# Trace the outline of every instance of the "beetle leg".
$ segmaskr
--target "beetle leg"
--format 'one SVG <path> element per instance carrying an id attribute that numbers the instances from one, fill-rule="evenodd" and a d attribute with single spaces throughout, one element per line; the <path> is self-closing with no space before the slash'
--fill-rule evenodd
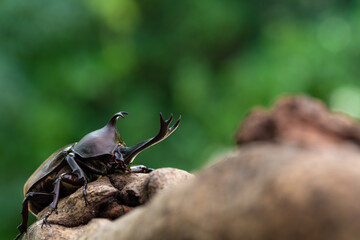
<path id="1" fill-rule="evenodd" d="M 54 185 L 54 189 L 51 194 L 53 195 L 53 202 L 49 205 L 51 206 L 51 210 L 48 212 L 47 213 L 43 219 L 42 228 L 44 224 L 45 224 L 49 226 L 51 226 L 50 225 L 47 220 L 48 218 L 52 213 L 52 212 L 56 210 L 58 204 L 60 193 L 60 188 L 61 182 L 65 182 L 70 184 L 74 186 L 81 186 L 85 183 L 74 174 L 70 173 L 63 173 L 55 180 Z"/>
<path id="2" fill-rule="evenodd" d="M 132 166 L 130 167 L 130 171 L 133 173 L 149 173 L 153 171 L 154 170 L 153 168 L 149 168 L 143 165 L 135 165 L 137 166 Z"/>
<path id="3" fill-rule="evenodd" d="M 22 223 L 17 227 L 20 232 L 14 239 L 15 240 L 19 239 L 23 233 L 25 233 L 27 230 L 28 216 L 28 203 L 29 201 L 34 199 L 35 200 L 38 198 L 50 198 L 54 195 L 50 193 L 34 192 L 30 192 L 28 193 L 27 193 L 23 201 L 22 206 L 22 213 L 21 211 L 22 217 Z"/>
<path id="4" fill-rule="evenodd" d="M 156 144 L 165 139 L 172 133 L 177 129 L 181 120 L 181 115 L 179 118 L 175 123 L 173 126 L 169 127 L 170 124 L 173 118 L 173 117 L 172 113 L 168 120 L 164 120 L 162 115 L 160 112 L 160 130 L 158 134 L 154 137 L 139 143 L 135 145 L 130 147 L 126 147 L 122 146 L 119 148 L 122 154 L 123 152 L 124 156 L 124 159 L 126 167 L 127 166 L 131 164 L 136 156 L 142 151 L 150 147 L 155 144 Z"/>
<path id="5" fill-rule="evenodd" d="M 77 163 L 75 159 L 75 154 L 73 153 L 69 153 L 66 157 L 65 159 L 69 165 L 72 170 L 72 173 L 76 174 L 79 180 L 83 181 L 83 194 L 86 206 L 88 203 L 86 191 L 87 183 L 88 182 L 86 176 L 84 172 L 81 168 Z"/>
<path id="6" fill-rule="evenodd" d="M 127 168 L 127 166 L 125 166 L 123 154 L 118 151 L 116 151 L 120 148 L 118 147 L 123 147 L 119 144 L 113 151 L 113 153 L 114 165 L 113 165 L 115 169 L 119 169 L 123 171 L 125 171 Z"/>

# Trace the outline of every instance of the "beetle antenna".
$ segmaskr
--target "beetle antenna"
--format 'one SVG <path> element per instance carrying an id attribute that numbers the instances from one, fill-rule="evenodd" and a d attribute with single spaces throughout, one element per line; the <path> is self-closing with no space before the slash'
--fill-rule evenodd
<path id="1" fill-rule="evenodd" d="M 124 118 L 125 116 L 123 115 L 128 115 L 128 113 L 123 111 L 121 112 L 119 112 L 115 114 L 114 115 L 110 120 L 108 123 L 108 125 L 113 126 L 113 128 L 116 124 L 116 122 L 119 117 Z"/>

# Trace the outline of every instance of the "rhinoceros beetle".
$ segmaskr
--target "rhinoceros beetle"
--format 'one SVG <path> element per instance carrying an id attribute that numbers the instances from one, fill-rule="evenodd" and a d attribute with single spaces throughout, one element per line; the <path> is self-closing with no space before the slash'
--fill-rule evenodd
<path id="1" fill-rule="evenodd" d="M 18 227 L 19 233 L 15 238 L 15 240 L 19 238 L 27 230 L 28 214 L 29 209 L 35 215 L 50 204 L 51 210 L 44 216 L 42 225 L 50 225 L 47 221 L 48 217 L 56 210 L 59 199 L 72 193 L 80 187 L 82 187 L 83 196 L 86 204 L 88 204 L 86 189 L 87 183 L 95 179 L 100 175 L 103 176 L 117 171 L 126 173 L 131 172 L 140 172 L 147 173 L 153 170 L 142 165 L 136 166 L 131 166 L 132 162 L 139 153 L 153 145 L 163 140 L 176 130 L 181 120 L 181 115 L 173 126 L 169 127 L 173 117 L 173 114 L 168 120 L 164 120 L 160 112 L 160 131 L 155 137 L 148 139 L 130 147 L 126 147 L 116 128 L 116 122 L 119 117 L 123 118 L 128 112 L 117 112 L 105 126 L 84 136 L 80 141 L 65 146 L 54 153 L 37 168 L 24 185 L 24 194 L 25 198 L 22 204 L 22 222 Z"/>

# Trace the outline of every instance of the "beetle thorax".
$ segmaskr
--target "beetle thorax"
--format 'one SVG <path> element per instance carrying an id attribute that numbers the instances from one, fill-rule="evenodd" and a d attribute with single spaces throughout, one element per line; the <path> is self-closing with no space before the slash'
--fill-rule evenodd
<path id="1" fill-rule="evenodd" d="M 117 147 L 120 143 L 119 139 L 119 135 L 116 129 L 110 128 L 106 126 L 98 130 L 92 132 L 86 135 L 80 140 L 78 144 L 76 144 L 72 150 L 77 154 L 83 158 L 91 158 L 103 155 L 113 154 L 113 152 Z"/>

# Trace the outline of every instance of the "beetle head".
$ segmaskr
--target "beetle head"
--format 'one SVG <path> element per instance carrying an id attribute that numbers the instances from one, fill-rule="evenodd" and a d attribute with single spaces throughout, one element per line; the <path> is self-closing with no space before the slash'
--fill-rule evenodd
<path id="1" fill-rule="evenodd" d="M 120 135 L 117 130 L 116 125 L 117 120 L 119 117 L 124 118 L 124 114 L 125 115 L 129 114 L 126 112 L 119 112 L 115 114 L 103 128 L 96 130 L 84 136 L 78 143 L 73 150 L 81 156 L 86 158 L 93 157 L 106 154 L 111 154 L 114 149 L 119 145 L 125 145 L 124 141 L 121 139 Z"/>

